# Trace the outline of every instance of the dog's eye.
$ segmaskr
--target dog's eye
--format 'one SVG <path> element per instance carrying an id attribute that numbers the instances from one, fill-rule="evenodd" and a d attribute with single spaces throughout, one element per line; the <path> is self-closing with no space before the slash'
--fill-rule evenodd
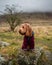
<path id="1" fill-rule="evenodd" d="M 25 26 L 21 27 L 24 28 L 24 27 Z"/>

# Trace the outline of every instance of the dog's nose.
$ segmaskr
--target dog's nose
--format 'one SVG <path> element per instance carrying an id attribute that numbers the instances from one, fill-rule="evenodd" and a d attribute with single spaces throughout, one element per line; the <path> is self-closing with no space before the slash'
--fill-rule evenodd
<path id="1" fill-rule="evenodd" d="M 21 33 L 21 29 L 20 28 L 19 33 Z"/>

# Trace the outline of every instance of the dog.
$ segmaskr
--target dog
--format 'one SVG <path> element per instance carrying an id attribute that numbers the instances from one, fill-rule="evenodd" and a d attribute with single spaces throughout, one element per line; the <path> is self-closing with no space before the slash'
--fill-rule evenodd
<path id="1" fill-rule="evenodd" d="M 34 48 L 34 33 L 30 24 L 28 23 L 23 23 L 25 24 L 21 24 L 19 29 L 19 33 L 24 36 L 23 44 L 22 45 L 22 49 L 25 50 L 33 50 Z"/>

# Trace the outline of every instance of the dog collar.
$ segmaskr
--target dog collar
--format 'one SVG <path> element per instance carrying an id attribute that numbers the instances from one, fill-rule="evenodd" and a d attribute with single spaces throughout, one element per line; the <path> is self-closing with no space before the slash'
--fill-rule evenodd
<path id="1" fill-rule="evenodd" d="M 34 32 L 32 30 L 32 36 L 34 36 Z"/>

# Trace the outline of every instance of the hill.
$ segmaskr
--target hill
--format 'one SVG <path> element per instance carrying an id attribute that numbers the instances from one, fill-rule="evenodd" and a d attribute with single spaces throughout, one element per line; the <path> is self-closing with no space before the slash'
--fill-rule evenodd
<path id="1" fill-rule="evenodd" d="M 44 12 L 45 13 L 39 12 L 35 12 L 37 13 L 17 13 L 17 14 L 23 22 L 28 21 L 31 23 L 35 24 L 36 25 L 52 25 L 52 13 L 50 13 L 46 12 L 48 13 Z M 10 15 L 9 14 L 7 15 L 0 15 L 0 24 L 5 22 L 6 16 Z M 14 15 L 15 15 L 15 14 L 14 13 Z"/>

